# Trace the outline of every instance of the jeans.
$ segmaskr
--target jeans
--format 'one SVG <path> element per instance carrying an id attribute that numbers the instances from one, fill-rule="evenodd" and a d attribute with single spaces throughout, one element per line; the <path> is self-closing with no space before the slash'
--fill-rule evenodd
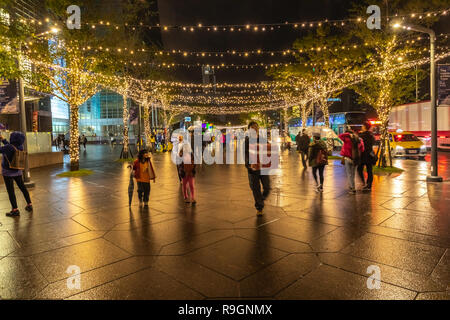
<path id="1" fill-rule="evenodd" d="M 348 182 L 348 184 L 350 189 L 355 190 L 355 175 L 356 167 L 351 159 L 347 158 L 345 158 L 345 166 Z"/>
<path id="2" fill-rule="evenodd" d="M 12 205 L 12 209 L 16 209 L 18 208 L 15 194 L 14 185 L 14 180 L 22 192 L 24 196 L 27 203 L 27 204 L 31 204 L 31 199 L 29 193 L 24 184 L 23 177 L 21 176 L 14 176 L 12 177 L 4 176 L 4 180 L 5 184 L 8 194 L 11 205 Z"/>
<path id="3" fill-rule="evenodd" d="M 363 183 L 369 187 L 370 188 L 371 188 L 373 180 L 373 175 L 372 164 L 370 163 L 363 163 L 358 166 L 358 173 Z M 364 174 L 363 172 L 364 166 L 366 166 L 367 176 L 367 182 L 365 182 Z"/>
<path id="4" fill-rule="evenodd" d="M 307 160 L 308 156 L 307 152 L 301 151 L 300 151 L 303 167 L 303 168 L 307 168 Z"/>
<path id="5" fill-rule="evenodd" d="M 149 182 L 139 182 L 138 180 L 137 184 L 138 188 L 138 197 L 140 202 L 148 203 L 149 202 L 149 198 L 151 187 Z"/>
<path id="6" fill-rule="evenodd" d="M 190 191 L 191 199 L 194 200 L 195 200 L 195 189 L 194 185 L 195 181 L 193 176 L 184 176 L 186 177 L 182 178 L 183 185 L 182 186 L 184 199 L 188 199 L 188 188 Z"/>
<path id="7" fill-rule="evenodd" d="M 321 165 L 323 166 L 317 166 L 312 168 L 313 177 L 314 177 L 316 183 L 318 183 L 317 176 L 317 171 L 319 171 L 320 182 L 320 186 L 321 184 L 323 187 L 324 177 L 323 175 L 324 171 L 325 165 Z"/>
<path id="8" fill-rule="evenodd" d="M 264 202 L 265 198 L 269 195 L 270 191 L 270 179 L 268 175 L 266 175 L 254 174 L 249 172 L 248 175 L 249 183 L 251 190 L 252 190 L 255 202 L 255 208 L 258 210 L 262 210 L 264 207 Z M 263 193 L 261 190 L 261 183 L 263 187 Z"/>

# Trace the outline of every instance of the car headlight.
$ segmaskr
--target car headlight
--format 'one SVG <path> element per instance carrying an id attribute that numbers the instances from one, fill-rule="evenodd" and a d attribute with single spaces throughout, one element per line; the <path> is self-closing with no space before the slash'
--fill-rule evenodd
<path id="1" fill-rule="evenodd" d="M 404 148 L 405 147 L 400 146 L 396 146 L 396 151 L 399 152 L 403 152 Z"/>
<path id="2" fill-rule="evenodd" d="M 427 152 L 427 149 L 426 145 L 422 145 L 420 148 L 420 152 Z"/>

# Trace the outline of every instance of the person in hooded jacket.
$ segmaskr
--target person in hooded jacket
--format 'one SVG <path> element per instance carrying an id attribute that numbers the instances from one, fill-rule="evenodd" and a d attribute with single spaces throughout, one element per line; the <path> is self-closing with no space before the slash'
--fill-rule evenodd
<path id="1" fill-rule="evenodd" d="M 361 163 L 361 155 L 364 151 L 364 142 L 358 136 L 351 128 L 347 128 L 345 132 L 339 135 L 339 138 L 343 141 L 343 145 L 340 153 L 343 158 L 343 160 L 345 167 L 348 181 L 349 189 L 349 194 L 356 194 L 355 181 L 355 174 L 357 166 Z"/>
<path id="2" fill-rule="evenodd" d="M 2 163 L 2 173 L 12 208 L 11 212 L 8 212 L 6 215 L 11 217 L 20 216 L 20 212 L 18 208 L 14 187 L 14 180 L 22 192 L 27 203 L 25 210 L 30 212 L 33 210 L 32 203 L 29 193 L 24 183 L 22 170 L 10 168 L 9 164 L 13 159 L 16 150 L 23 151 L 23 145 L 25 141 L 25 135 L 21 132 L 13 132 L 10 136 L 10 143 L 0 135 L 0 139 L 4 146 L 0 146 L 0 152 L 3 156 Z"/>
<path id="3" fill-rule="evenodd" d="M 358 136 L 363 140 L 364 144 L 364 152 L 362 153 L 360 165 L 359 163 L 357 170 L 360 178 L 363 183 L 363 191 L 370 191 L 372 186 L 373 180 L 373 170 L 372 166 L 373 166 L 372 162 L 373 160 L 372 155 L 374 155 L 373 150 L 373 146 L 375 143 L 375 138 L 373 134 L 370 130 L 371 126 L 369 122 L 365 122 L 362 127 L 362 131 Z M 365 165 L 367 173 L 367 181 L 365 181 L 363 170 Z"/>
<path id="4" fill-rule="evenodd" d="M 310 145 L 308 151 L 309 166 L 312 167 L 312 171 L 314 179 L 316 183 L 316 192 L 323 192 L 324 174 L 324 169 L 328 162 L 327 157 L 328 159 L 328 150 L 325 142 L 321 140 L 321 136 L 320 133 L 313 133 L 313 140 Z M 323 161 L 318 163 L 318 159 L 319 151 L 326 158 L 320 159 Z M 319 181 L 317 176 L 317 172 L 319 172 Z"/>

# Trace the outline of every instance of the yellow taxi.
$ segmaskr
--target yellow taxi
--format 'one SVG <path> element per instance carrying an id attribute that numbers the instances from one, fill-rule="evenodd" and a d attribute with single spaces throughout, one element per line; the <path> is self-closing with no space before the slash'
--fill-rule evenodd
<path id="1" fill-rule="evenodd" d="M 407 157 L 409 158 L 414 157 L 423 160 L 427 153 L 427 149 L 424 143 L 416 136 L 411 132 L 398 130 L 396 131 L 392 131 L 388 133 L 391 157 Z"/>

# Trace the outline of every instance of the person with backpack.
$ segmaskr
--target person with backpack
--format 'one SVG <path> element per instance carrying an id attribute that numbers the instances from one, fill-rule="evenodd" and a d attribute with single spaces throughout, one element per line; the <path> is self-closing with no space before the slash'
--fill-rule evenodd
<path id="1" fill-rule="evenodd" d="M 363 140 L 358 137 L 351 128 L 348 127 L 345 132 L 339 135 L 339 138 L 343 141 L 343 145 L 341 151 L 342 161 L 345 166 L 348 181 L 349 189 L 349 194 L 356 194 L 355 181 L 355 175 L 356 167 L 360 164 L 362 151 L 364 153 L 364 144 Z"/>
<path id="2" fill-rule="evenodd" d="M 187 141 L 183 141 L 179 148 L 179 156 L 182 160 L 182 162 L 179 166 L 179 175 L 182 179 L 182 187 L 183 195 L 185 203 L 189 203 L 196 204 L 195 195 L 195 182 L 196 166 L 194 162 L 194 157 L 192 145 Z M 191 132 L 191 142 L 193 143 L 194 138 Z M 190 194 L 191 200 L 189 198 L 188 189 Z"/>
<path id="3" fill-rule="evenodd" d="M 149 197 L 151 188 L 150 183 L 151 180 L 155 181 L 156 178 L 154 169 L 152 165 L 150 153 L 145 149 L 141 149 L 138 154 L 138 159 L 134 160 L 133 166 L 134 176 L 137 181 L 138 189 L 138 195 L 140 206 L 144 203 L 144 208 L 148 208 Z"/>
<path id="4" fill-rule="evenodd" d="M 23 178 L 24 160 L 26 156 L 23 151 L 23 145 L 25 141 L 25 135 L 21 132 L 12 132 L 10 138 L 10 143 L 0 135 L 0 139 L 5 146 L 0 147 L 0 152 L 3 156 L 2 163 L 2 173 L 12 208 L 11 212 L 7 213 L 6 216 L 13 217 L 20 216 L 14 189 L 14 180 L 22 192 L 27 203 L 25 210 L 30 212 L 33 211 L 32 202 L 28 191 L 24 183 Z"/>
<path id="5" fill-rule="evenodd" d="M 308 152 L 309 165 L 312 169 L 313 176 L 316 183 L 316 192 L 323 192 L 324 174 L 324 169 L 328 162 L 328 151 L 325 142 L 321 140 L 320 133 L 313 133 L 313 142 L 310 144 Z M 319 172 L 319 176 L 320 182 L 318 180 L 317 176 L 317 172 Z"/>
<path id="6" fill-rule="evenodd" d="M 298 135 L 296 137 L 297 151 L 300 152 L 303 166 L 304 169 L 308 169 L 307 168 L 308 150 L 310 142 L 310 138 L 307 134 L 305 128 L 304 130 L 303 128 L 301 136 L 299 131 Z"/>
<path id="7" fill-rule="evenodd" d="M 362 127 L 362 131 L 358 136 L 363 140 L 364 146 L 364 151 L 361 156 L 361 161 L 357 169 L 360 178 L 363 183 L 363 191 L 370 191 L 372 186 L 373 178 L 373 170 L 372 165 L 376 164 L 377 158 L 373 150 L 373 146 L 376 141 L 374 136 L 370 130 L 371 126 L 369 122 L 365 122 Z M 363 171 L 365 165 L 367 173 L 367 183 L 365 180 Z"/>

